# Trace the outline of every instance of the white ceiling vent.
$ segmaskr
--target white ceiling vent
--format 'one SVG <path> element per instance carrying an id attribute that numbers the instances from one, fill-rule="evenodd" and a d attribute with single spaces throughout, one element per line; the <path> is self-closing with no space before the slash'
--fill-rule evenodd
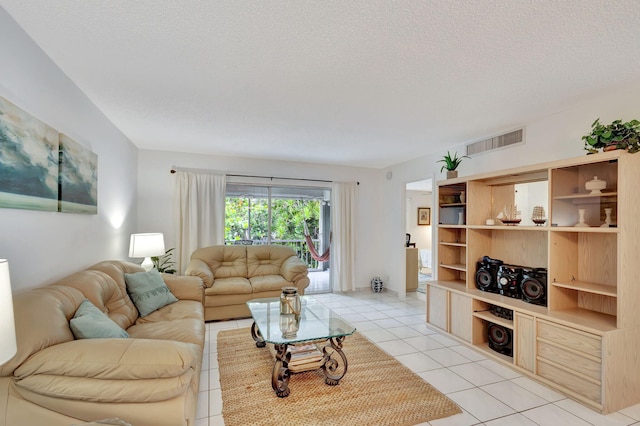
<path id="1" fill-rule="evenodd" d="M 517 144 L 524 143 L 524 128 L 522 128 L 517 130 L 497 136 L 483 140 L 468 144 L 466 147 L 466 154 L 468 155 L 477 154 Z"/>

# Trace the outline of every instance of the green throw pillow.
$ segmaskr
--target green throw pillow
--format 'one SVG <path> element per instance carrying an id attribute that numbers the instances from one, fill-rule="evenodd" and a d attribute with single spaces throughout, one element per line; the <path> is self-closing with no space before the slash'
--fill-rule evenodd
<path id="1" fill-rule="evenodd" d="M 145 316 L 164 306 L 177 302 L 178 300 L 170 291 L 164 282 L 160 274 L 157 270 L 153 269 L 151 271 L 129 274 L 125 273 L 125 279 L 130 297 L 138 310 L 141 317 Z"/>
<path id="2" fill-rule="evenodd" d="M 70 327 L 76 339 L 99 338 L 126 338 L 130 335 L 87 299 L 85 299 L 78 308 L 74 316 L 70 321 Z"/>

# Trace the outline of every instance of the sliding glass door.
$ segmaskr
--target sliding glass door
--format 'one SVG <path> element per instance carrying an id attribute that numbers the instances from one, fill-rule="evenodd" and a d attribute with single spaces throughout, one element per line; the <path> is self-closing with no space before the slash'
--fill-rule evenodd
<path id="1" fill-rule="evenodd" d="M 279 186 L 264 186 L 227 183 L 225 214 L 225 244 L 280 244 L 292 247 L 307 264 L 311 270 L 323 270 L 328 268 L 328 262 L 318 262 L 312 258 L 305 239 L 305 223 L 317 251 L 321 253 L 329 246 L 330 188 L 289 187 Z"/>

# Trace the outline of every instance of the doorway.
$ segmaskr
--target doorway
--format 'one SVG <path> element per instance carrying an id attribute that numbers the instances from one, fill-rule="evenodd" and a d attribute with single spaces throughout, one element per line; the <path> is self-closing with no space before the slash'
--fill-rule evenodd
<path id="1" fill-rule="evenodd" d="M 436 216 L 434 210 L 433 178 L 406 183 L 405 194 L 405 229 L 408 239 L 406 248 L 408 259 L 406 263 L 408 267 L 406 272 L 407 290 L 412 291 L 410 283 L 417 282 L 416 292 L 425 294 L 426 282 L 434 279 L 433 270 L 433 262 L 434 254 L 432 249 L 433 241 L 433 220 Z"/>

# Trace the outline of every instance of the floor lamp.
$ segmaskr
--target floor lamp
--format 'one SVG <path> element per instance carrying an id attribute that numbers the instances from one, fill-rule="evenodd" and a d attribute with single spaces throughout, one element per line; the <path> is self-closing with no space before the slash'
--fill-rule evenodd
<path id="1" fill-rule="evenodd" d="M 0 259 L 0 365 L 10 360 L 16 354 L 17 350 L 13 305 L 11 286 L 8 262 L 6 259 Z"/>

